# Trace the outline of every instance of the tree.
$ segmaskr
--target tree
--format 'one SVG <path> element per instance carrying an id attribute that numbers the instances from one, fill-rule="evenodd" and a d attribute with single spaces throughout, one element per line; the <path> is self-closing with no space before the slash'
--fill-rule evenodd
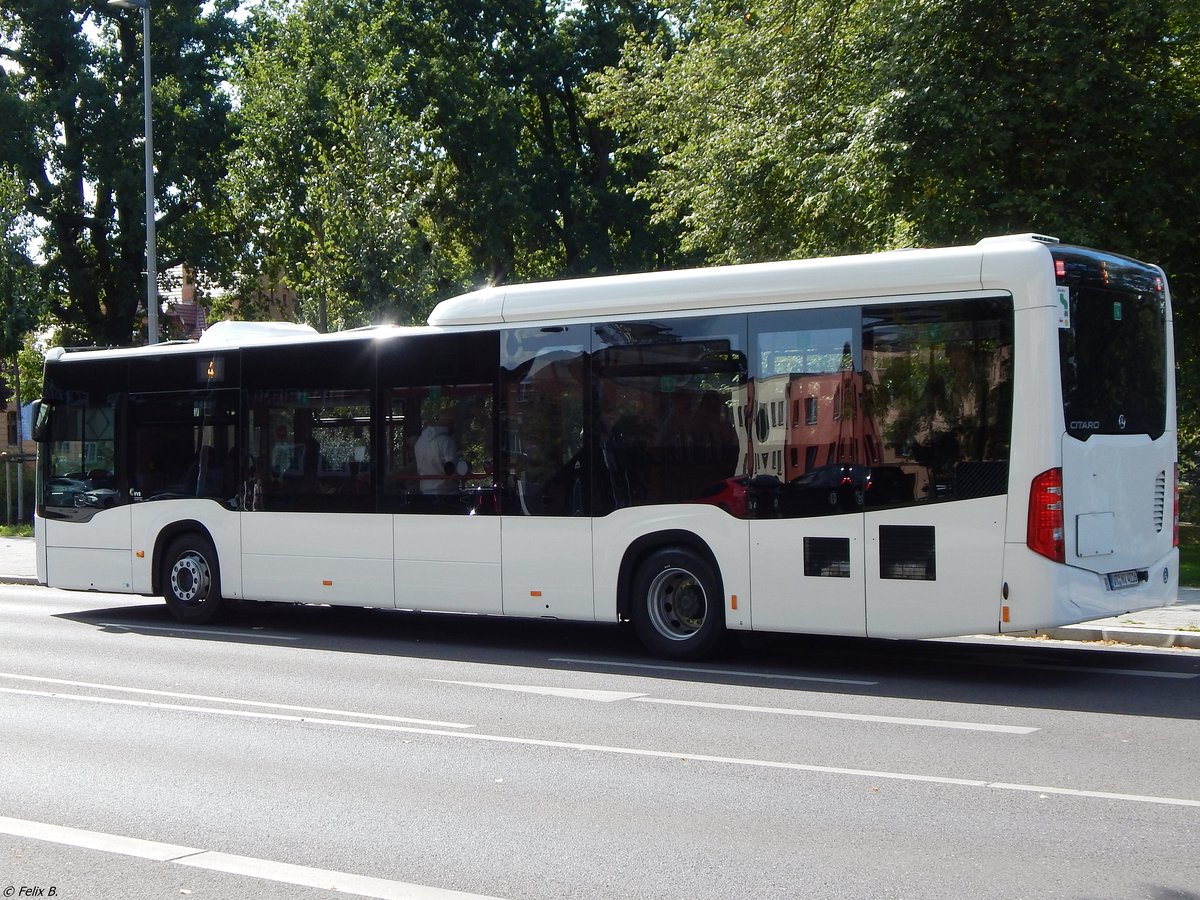
<path id="1" fill-rule="evenodd" d="M 616 134 L 588 109 L 585 75 L 617 60 L 625 26 L 655 20 L 645 4 L 605 2 L 546 4 L 532 0 L 479 0 L 450 4 L 405 0 L 342 0 L 270 6 L 254 21 L 255 35 L 234 80 L 243 102 L 237 114 L 246 140 L 229 175 L 238 229 L 247 250 L 236 303 L 250 305 L 263 286 L 283 279 L 296 290 L 302 315 L 316 323 L 420 320 L 436 300 L 475 284 L 660 266 L 672 245 L 664 229 L 647 225 L 646 206 L 628 191 L 646 157 L 615 158 Z"/>
<path id="2" fill-rule="evenodd" d="M 42 306 L 35 265 L 26 252 L 32 237 L 33 226 L 30 217 L 24 208 L 24 196 L 18 180 L 12 173 L 0 171 L 0 325 L 0 359 L 9 360 L 21 349 L 24 337 L 37 323 Z"/>
<path id="3" fill-rule="evenodd" d="M 1195 69 L 1195 60 L 1180 59 L 1168 2 L 1161 0 L 1110 0 L 1098 4 L 1073 0 L 897 0 L 886 5 L 886 27 L 869 39 L 878 74 L 875 135 L 892 149 L 886 156 L 894 178 L 892 205 L 912 220 L 915 234 L 926 243 L 960 243 L 992 233 L 1042 230 L 1079 243 L 1116 249 L 1166 263 L 1195 259 L 1194 214 L 1200 211 L 1200 183 L 1194 166 L 1183 165 L 1200 147 L 1200 113 L 1194 88 L 1180 74 Z"/>
<path id="4" fill-rule="evenodd" d="M 717 2 L 700 2 L 675 8 L 670 27 L 647 40 L 645 34 L 631 33 L 621 63 L 595 78 L 595 106 L 627 139 L 621 152 L 654 155 L 658 164 L 637 184 L 637 192 L 651 204 L 656 223 L 680 228 L 683 251 L 708 261 L 730 263 L 875 249 L 909 242 L 904 215 L 888 205 L 889 175 L 883 165 L 885 149 L 872 139 L 872 69 L 853 52 L 871 21 L 873 3 L 862 0 L 769 0 L 752 8 Z"/>
<path id="5" fill-rule="evenodd" d="M 658 153 L 659 165 L 639 186 L 660 219 L 682 221 L 685 245 L 713 260 L 732 261 L 912 245 L 972 242 L 990 233 L 1038 230 L 1151 258 L 1190 283 L 1195 265 L 1194 229 L 1200 186 L 1194 159 L 1200 119 L 1196 8 L 1179 0 L 1050 0 L 767 0 L 749 13 L 723 3 L 695 2 L 679 13 L 673 39 L 648 44 L 639 34 L 627 42 L 622 63 L 599 78 L 598 102 L 631 137 L 631 148 Z"/>
<path id="6" fill-rule="evenodd" d="M 395 85 L 397 48 L 380 39 L 378 19 L 351 5 L 341 8 L 315 3 L 295 11 L 289 4 L 266 8 L 253 20 L 253 36 L 239 61 L 235 80 L 241 103 L 236 114 L 245 141 L 235 154 L 224 185 L 231 198 L 231 223 L 241 250 L 235 291 L 223 301 L 241 316 L 260 314 L 275 298 L 270 289 L 282 285 L 295 291 L 299 315 L 322 330 L 385 321 L 409 322 L 427 312 L 457 274 L 454 247 L 434 246 L 428 212 L 422 204 L 430 189 L 427 141 L 420 125 L 387 100 Z"/>
<path id="7" fill-rule="evenodd" d="M 144 295 L 144 191 L 142 154 L 137 148 L 143 133 L 141 18 L 109 7 L 103 0 L 73 0 L 50 4 L 36 0 L 6 0 L 0 13 L 0 113 L 7 126 L 0 135 L 0 164 L 15 171 L 25 191 L 25 209 L 36 218 L 42 250 L 41 276 L 53 316 L 102 344 L 129 345 L 139 325 L 138 303 Z M 221 87 L 224 63 L 233 47 L 237 29 L 230 15 L 236 0 L 156 0 L 152 4 L 152 55 L 157 225 L 162 269 L 183 262 L 202 267 L 214 267 L 221 244 L 201 212 L 220 203 L 215 191 L 232 141 L 228 125 L 229 99 Z"/>

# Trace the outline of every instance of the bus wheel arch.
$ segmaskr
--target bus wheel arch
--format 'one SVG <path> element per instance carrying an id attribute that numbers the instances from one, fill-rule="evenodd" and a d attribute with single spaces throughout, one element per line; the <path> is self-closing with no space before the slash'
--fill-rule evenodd
<path id="1" fill-rule="evenodd" d="M 183 622 L 199 624 L 211 621 L 220 613 L 224 604 L 221 589 L 220 563 L 213 540 L 207 529 L 195 522 L 178 523 L 163 531 L 156 542 L 155 557 L 155 589 L 164 599 L 173 617 Z"/>
<path id="2" fill-rule="evenodd" d="M 676 659 L 700 659 L 718 652 L 726 642 L 722 578 L 715 556 L 703 540 L 691 532 L 672 531 L 647 535 L 634 542 L 627 550 L 620 568 L 618 609 L 621 619 L 631 621 L 642 643 L 655 654 Z"/>

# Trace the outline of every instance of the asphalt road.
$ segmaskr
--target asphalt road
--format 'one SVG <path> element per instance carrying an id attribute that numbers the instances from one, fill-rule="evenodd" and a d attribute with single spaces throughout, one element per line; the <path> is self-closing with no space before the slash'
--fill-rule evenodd
<path id="1" fill-rule="evenodd" d="M 507 898 L 1042 897 L 1182 899 L 1200 896 L 1200 652 L 1085 648 L 1047 642 L 893 642 L 804 638 L 755 639 L 716 663 L 678 665 L 647 657 L 622 629 L 555 623 L 328 609 L 269 608 L 206 627 L 179 627 L 154 600 L 0 586 L 0 898 L 329 897 L 329 888 L 375 897 L 451 898 L 465 894 Z"/>

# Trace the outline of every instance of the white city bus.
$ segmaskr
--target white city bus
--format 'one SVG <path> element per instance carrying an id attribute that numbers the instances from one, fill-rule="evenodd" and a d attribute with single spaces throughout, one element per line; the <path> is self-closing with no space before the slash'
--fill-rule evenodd
<path id="1" fill-rule="evenodd" d="M 40 481 L 36 526 L 39 580 L 53 587 L 161 596 L 183 622 L 207 622 L 233 601 L 285 602 L 631 623 L 651 652 L 692 659 L 714 652 L 731 630 L 910 638 L 1027 630 L 1172 603 L 1177 596 L 1177 460 L 1171 312 L 1162 270 L 1121 256 L 1025 235 L 983 240 L 975 246 L 493 287 L 442 302 L 423 328 L 382 327 L 322 336 L 300 326 L 220 322 L 196 343 L 48 354 L 38 426 Z"/>

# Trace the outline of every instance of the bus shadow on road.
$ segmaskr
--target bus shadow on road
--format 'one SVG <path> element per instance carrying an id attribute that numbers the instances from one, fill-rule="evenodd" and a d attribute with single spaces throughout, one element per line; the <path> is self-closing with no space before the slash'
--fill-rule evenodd
<path id="1" fill-rule="evenodd" d="M 801 694 L 832 694 L 1189 719 L 1200 719 L 1200 653 L 1140 652 L 1136 649 L 985 639 L 923 641 L 749 633 L 732 634 L 727 650 L 715 658 L 696 662 L 667 660 L 648 655 L 629 627 L 618 625 L 341 607 L 254 604 L 232 611 L 218 623 L 195 625 L 179 624 L 162 606 L 141 604 L 63 613 L 57 616 L 117 636 L 135 634 L 170 641 L 189 640 L 495 665 L 601 676 L 611 685 L 631 678 L 735 686 L 754 686 Z"/>

